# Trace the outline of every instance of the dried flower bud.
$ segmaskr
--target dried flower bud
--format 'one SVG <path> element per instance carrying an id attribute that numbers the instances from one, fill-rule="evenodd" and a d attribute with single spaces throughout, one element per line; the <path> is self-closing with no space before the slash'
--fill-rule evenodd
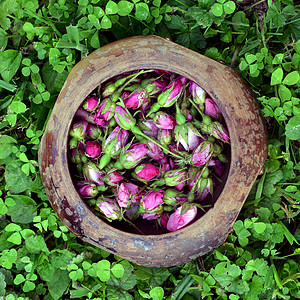
<path id="1" fill-rule="evenodd" d="M 96 111 L 94 117 L 94 122 L 98 125 L 104 127 L 106 127 L 107 126 L 109 122 L 108 121 L 114 116 L 116 104 L 109 99 L 104 99 L 101 103 L 99 107 Z"/>
<path id="2" fill-rule="evenodd" d="M 98 209 L 102 212 L 109 221 L 114 220 L 120 220 L 121 218 L 122 217 L 120 208 L 116 202 L 112 200 L 104 198 L 105 199 L 98 199 L 97 202 Z"/>
<path id="3" fill-rule="evenodd" d="M 102 177 L 106 174 L 105 173 L 99 169 L 97 165 L 93 162 L 90 161 L 83 165 L 83 173 L 85 178 L 89 181 L 93 183 L 95 183 L 99 185 L 102 185 L 103 183 Z"/>
<path id="4" fill-rule="evenodd" d="M 222 119 L 222 114 L 219 108 L 213 100 L 209 98 L 206 98 L 205 101 L 205 115 L 209 116 L 217 120 L 217 121 L 221 121 Z"/>
<path id="5" fill-rule="evenodd" d="M 153 119 L 154 124 L 160 129 L 168 129 L 173 130 L 175 126 L 176 123 L 174 118 L 167 114 L 167 113 L 159 111 L 159 112 L 156 113 Z"/>
<path id="6" fill-rule="evenodd" d="M 78 190 L 79 195 L 84 198 L 93 198 L 97 196 L 99 192 L 98 192 L 96 184 L 85 182 L 79 184 L 80 186 L 80 188 Z"/>
<path id="7" fill-rule="evenodd" d="M 159 173 L 159 168 L 149 163 L 145 163 L 136 167 L 135 171 L 134 171 L 137 178 L 147 182 L 148 181 L 156 177 Z"/>
<path id="8" fill-rule="evenodd" d="M 193 205 L 190 204 L 189 208 L 183 213 L 182 214 L 183 206 L 178 207 L 180 208 L 175 209 L 175 212 L 172 214 L 170 216 L 167 223 L 167 229 L 170 231 L 176 231 L 192 222 L 195 218 L 197 214 L 197 206 Z"/>
<path id="9" fill-rule="evenodd" d="M 110 155 L 111 157 L 115 157 L 119 154 L 121 150 L 126 144 L 128 140 L 129 134 L 129 132 L 118 126 L 117 126 L 106 139 L 102 144 L 104 153 Z"/>
<path id="10" fill-rule="evenodd" d="M 201 140 L 200 135 L 200 134 L 196 128 L 190 123 L 186 123 L 186 124 L 179 126 L 181 125 L 176 125 L 174 132 L 174 135 L 177 142 L 181 144 L 186 151 L 192 151 L 199 145 Z"/>
<path id="11" fill-rule="evenodd" d="M 181 183 L 185 183 L 186 181 L 187 172 L 183 170 L 171 170 L 167 172 L 163 175 L 164 181 L 165 179 L 165 184 L 168 186 L 175 186 Z"/>
<path id="12" fill-rule="evenodd" d="M 73 137 L 77 139 L 83 141 L 85 137 L 87 132 L 88 126 L 88 122 L 85 120 L 81 120 L 73 124 L 69 134 Z"/>
<path id="13" fill-rule="evenodd" d="M 190 82 L 189 89 L 192 95 L 192 97 L 195 103 L 198 104 L 199 108 L 202 110 L 203 110 L 205 101 L 206 92 L 198 85 L 194 82 Z"/>
<path id="14" fill-rule="evenodd" d="M 96 141 L 87 141 L 86 144 L 85 152 L 88 157 L 95 158 L 99 157 L 101 153 L 101 148 L 100 144 Z"/>
<path id="15" fill-rule="evenodd" d="M 117 105 L 115 109 L 115 119 L 119 126 L 124 129 L 126 130 L 130 130 L 131 129 L 135 126 L 136 122 L 136 121 L 129 112 L 122 107 L 118 105 Z"/>
<path id="16" fill-rule="evenodd" d="M 121 153 L 119 160 L 120 164 L 126 169 L 130 169 L 135 167 L 138 164 L 145 158 L 147 153 L 149 149 L 148 149 L 147 145 L 140 143 L 136 143 L 132 145 L 123 153 Z"/>
<path id="17" fill-rule="evenodd" d="M 158 190 L 160 191 L 151 191 L 145 194 L 143 197 L 140 202 L 140 212 L 145 212 L 150 213 L 155 212 L 155 211 L 163 202 L 164 191 L 162 190 Z"/>
<path id="18" fill-rule="evenodd" d="M 211 157 L 213 150 L 213 146 L 211 142 L 207 141 L 202 141 L 199 146 L 193 151 L 192 156 L 192 161 L 194 166 L 201 166 L 206 164 L 211 158 Z"/>
<path id="19" fill-rule="evenodd" d="M 91 112 L 95 110 L 99 103 L 99 98 L 95 96 L 92 96 L 85 100 L 83 104 L 82 105 L 82 106 L 86 111 Z"/>

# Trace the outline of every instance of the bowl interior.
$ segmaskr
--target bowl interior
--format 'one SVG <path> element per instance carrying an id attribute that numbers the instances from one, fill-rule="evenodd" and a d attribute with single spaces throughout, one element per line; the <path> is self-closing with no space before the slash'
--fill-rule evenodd
<path id="1" fill-rule="evenodd" d="M 225 165 L 225 169 L 221 177 L 216 179 L 216 186 L 214 187 L 213 196 L 209 196 L 204 200 L 199 203 L 203 206 L 203 210 L 199 209 L 197 215 L 195 219 L 191 224 L 195 222 L 201 218 L 206 212 L 213 208 L 219 197 L 225 185 L 229 173 L 231 162 L 231 145 L 224 143 L 224 149 L 222 153 L 226 156 L 228 161 Z M 145 235 L 157 235 L 161 234 L 170 233 L 168 230 L 161 226 L 159 226 L 155 220 L 151 221 L 143 219 L 139 217 L 134 221 L 135 226 L 139 228 Z M 131 225 L 125 221 L 115 221 L 109 222 L 104 218 L 98 215 L 99 218 L 110 226 L 123 232 L 138 234 L 142 234 Z M 73 184 L 73 188 L 76 189 L 75 187 L 74 176 L 70 175 L 76 173 L 76 171 L 73 163 L 68 158 L 68 169 L 69 175 L 72 180 Z M 98 86 L 102 84 L 107 82 L 115 76 L 120 75 L 127 72 L 127 71 L 115 74 L 109 78 L 105 80 L 99 81 Z M 97 93 L 98 87 L 96 89 L 85 92 L 88 96 L 92 93 Z M 185 74 L 176 73 L 177 75 L 181 75 L 187 77 L 190 81 L 194 81 Z M 217 102 L 214 98 L 214 93 L 208 94 L 210 98 Z M 72 122 L 80 120 L 74 116 Z M 174 71 L 170 69 L 164 68 L 164 70 L 172 72 Z M 88 209 L 94 214 L 93 210 L 88 205 Z M 85 99 L 81 99 L 83 100 L 77 108 L 78 109 L 81 105 Z M 226 120 L 223 120 L 227 128 Z M 143 68 L 144 71 L 148 68 Z M 230 136 L 230 131 L 228 128 L 229 134 Z M 85 201 L 83 198 L 82 200 L 84 203 Z M 164 110 L 167 112 L 167 109 Z M 188 227 L 189 225 L 184 227 Z"/>

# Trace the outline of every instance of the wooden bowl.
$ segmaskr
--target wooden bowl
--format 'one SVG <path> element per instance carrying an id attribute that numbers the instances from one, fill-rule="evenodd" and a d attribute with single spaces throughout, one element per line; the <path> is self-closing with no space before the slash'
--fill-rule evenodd
<path id="1" fill-rule="evenodd" d="M 48 197 L 54 209 L 66 227 L 74 234 L 84 241 L 141 265 L 152 267 L 167 267 L 185 263 L 209 252 L 224 243 L 238 215 L 257 176 L 262 168 L 267 155 L 267 138 L 263 120 L 253 94 L 236 72 L 228 67 L 177 44 L 156 36 L 138 36 L 111 43 L 95 51 L 79 62 L 71 71 L 60 93 L 49 120 L 39 148 L 39 163 L 42 180 Z M 228 165 L 227 178 L 212 208 L 192 224 L 178 231 L 160 234 L 141 235 L 118 229 L 103 221 L 92 212 L 78 194 L 73 184 L 69 171 L 67 149 L 68 135 L 74 114 L 87 96 L 103 82 L 120 73 L 139 69 L 164 69 L 182 75 L 199 84 L 212 98 L 220 108 L 229 131 L 231 142 L 231 159 Z"/>

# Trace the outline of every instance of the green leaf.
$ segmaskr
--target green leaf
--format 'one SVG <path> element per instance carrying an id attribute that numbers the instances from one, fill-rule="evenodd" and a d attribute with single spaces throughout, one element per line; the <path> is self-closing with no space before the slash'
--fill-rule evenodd
<path id="1" fill-rule="evenodd" d="M 14 92 L 16 90 L 17 86 L 13 84 L 11 84 L 0 79 L 0 88 L 3 88 L 11 92 Z"/>
<path id="2" fill-rule="evenodd" d="M 245 31 L 249 26 L 249 21 L 246 17 L 246 16 L 245 12 L 241 11 L 239 11 L 235 13 L 232 18 L 233 26 L 234 30 L 237 31 Z"/>
<path id="3" fill-rule="evenodd" d="M 11 269 L 12 268 L 12 264 L 16 262 L 18 257 L 17 252 L 15 249 L 11 249 L 9 250 L 5 250 L 1 252 L 0 260 L 0 264 L 7 269 Z"/>
<path id="4" fill-rule="evenodd" d="M 225 3 L 224 3 L 223 7 L 226 14 L 232 14 L 235 10 L 236 6 L 234 2 L 233 1 L 229 1 Z"/>
<path id="5" fill-rule="evenodd" d="M 247 54 L 246 53 L 245 58 L 248 64 L 251 64 L 257 60 L 257 59 L 256 55 L 251 54 Z"/>
<path id="6" fill-rule="evenodd" d="M 54 276 L 52 281 L 47 281 L 49 292 L 52 298 L 55 300 L 61 299 L 62 296 L 69 285 L 71 279 L 69 278 L 68 271 L 66 270 L 55 269 L 55 276 Z"/>
<path id="7" fill-rule="evenodd" d="M 118 3 L 118 14 L 121 16 L 128 16 L 134 7 L 134 4 L 128 1 L 125 1 L 123 0 Z"/>
<path id="8" fill-rule="evenodd" d="M 21 113 L 25 112 L 25 111 L 27 108 L 25 104 L 23 102 L 19 101 L 13 101 L 10 106 L 10 109 L 14 112 L 18 114 Z"/>
<path id="9" fill-rule="evenodd" d="M 16 194 L 20 193 L 30 188 L 32 182 L 31 178 L 27 176 L 23 173 L 21 169 L 23 164 L 22 162 L 16 160 L 12 160 L 6 167 L 5 174 L 5 179 L 8 187 L 11 193 Z"/>
<path id="10" fill-rule="evenodd" d="M 8 224 L 5 228 L 5 230 L 8 232 L 20 231 L 22 230 L 21 226 L 20 226 L 17 224 L 12 223 Z"/>
<path id="11" fill-rule="evenodd" d="M 285 86 L 284 85 L 280 85 L 278 91 L 279 96 L 282 101 L 286 101 L 291 99 L 292 93 L 291 93 L 290 89 L 289 89 Z"/>
<path id="12" fill-rule="evenodd" d="M 116 278 L 121 278 L 124 274 L 125 270 L 124 272 L 124 267 L 120 264 L 115 264 L 111 269 L 111 271 Z"/>
<path id="13" fill-rule="evenodd" d="M 11 136 L 3 135 L 0 138 L 0 159 L 4 159 L 9 156 L 12 152 L 12 148 L 15 143 L 17 143 L 17 141 L 13 138 Z"/>
<path id="14" fill-rule="evenodd" d="M 294 116 L 288 122 L 286 126 L 286 130 L 285 133 L 288 138 L 292 140 L 296 140 L 300 139 L 300 117 Z"/>
<path id="15" fill-rule="evenodd" d="M 263 233 L 264 232 L 266 228 L 266 224 L 262 222 L 258 222 L 253 224 L 254 228 L 255 231 L 259 234 Z"/>
<path id="16" fill-rule="evenodd" d="M 104 282 L 108 281 L 110 278 L 110 262 L 107 260 L 102 260 L 97 263 L 97 275 L 100 280 Z"/>
<path id="17" fill-rule="evenodd" d="M 15 202 L 15 206 L 9 207 L 8 210 L 7 214 L 11 216 L 13 222 L 27 224 L 32 222 L 34 217 L 36 214 L 36 203 L 34 200 L 27 196 L 21 195 L 10 195 L 9 198 L 12 198 Z M 23 174 L 26 176 L 24 173 Z"/>
<path id="18" fill-rule="evenodd" d="M 147 19 L 147 18 L 149 14 L 149 8 L 147 4 L 145 3 L 138 3 L 136 4 L 135 5 L 135 11 L 136 9 L 135 14 L 136 18 L 142 21 Z"/>
<path id="19" fill-rule="evenodd" d="M 43 237 L 38 235 L 33 235 L 35 236 L 29 236 L 25 241 L 25 246 L 30 253 L 39 253 L 42 251 L 46 253 L 49 253 L 49 251 Z"/>
<path id="20" fill-rule="evenodd" d="M 222 16 L 223 12 L 223 5 L 220 4 L 220 3 L 216 3 L 212 6 L 211 11 L 214 15 L 218 17 Z"/>
<path id="21" fill-rule="evenodd" d="M 164 291 L 162 287 L 156 287 L 152 289 L 151 289 L 150 293 L 149 293 L 153 300 L 162 300 L 164 297 Z"/>
<path id="22" fill-rule="evenodd" d="M 27 292 L 31 291 L 35 289 L 35 283 L 30 281 L 26 281 L 23 287 L 23 291 L 26 292 Z"/>
<path id="23" fill-rule="evenodd" d="M 283 84 L 289 85 L 293 85 L 297 83 L 299 81 L 300 77 L 299 73 L 298 71 L 294 71 L 290 73 L 286 75 L 286 76 L 283 81 Z"/>
<path id="24" fill-rule="evenodd" d="M 7 240 L 9 242 L 13 243 L 17 245 L 20 245 L 21 244 L 22 238 L 19 232 L 16 232 L 12 234 Z"/>
<path id="25" fill-rule="evenodd" d="M 4 81 L 9 82 L 13 77 L 16 73 L 19 68 L 22 59 L 22 55 L 21 51 L 9 49 L 11 50 L 6 50 L 1 53 L 0 54 L 0 62 L 1 60 L 0 69 L 0 73 Z"/>
<path id="26" fill-rule="evenodd" d="M 95 27 L 99 30 L 101 27 L 99 20 L 94 14 L 89 14 L 88 17 L 89 20 L 94 26 Z"/>
<path id="27" fill-rule="evenodd" d="M 106 29 L 110 29 L 112 26 L 112 24 L 109 18 L 105 15 L 104 15 L 102 19 L 100 24 L 101 26 L 101 28 Z"/>
<path id="28" fill-rule="evenodd" d="M 14 280 L 14 284 L 18 285 L 25 281 L 25 279 L 23 275 L 21 274 L 17 274 Z"/>
<path id="29" fill-rule="evenodd" d="M 278 68 L 272 73 L 271 78 L 271 85 L 281 84 L 280 83 L 282 82 L 283 76 L 283 72 L 282 68 Z"/>
<path id="30" fill-rule="evenodd" d="M 105 13 L 108 14 L 117 14 L 118 12 L 118 6 L 115 2 L 110 0 L 106 5 L 105 9 Z"/>

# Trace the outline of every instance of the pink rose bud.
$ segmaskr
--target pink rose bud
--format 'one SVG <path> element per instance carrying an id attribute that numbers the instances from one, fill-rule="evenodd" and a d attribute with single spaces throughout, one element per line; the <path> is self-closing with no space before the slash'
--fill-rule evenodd
<path id="1" fill-rule="evenodd" d="M 86 182 L 78 185 L 81 186 L 78 191 L 79 195 L 84 198 L 93 198 L 97 196 L 99 192 L 98 192 L 96 184 Z"/>
<path id="2" fill-rule="evenodd" d="M 87 141 L 86 144 L 85 152 L 88 157 L 95 158 L 99 157 L 101 153 L 101 148 L 100 144 L 96 141 Z"/>
<path id="3" fill-rule="evenodd" d="M 121 153 L 119 160 L 120 164 L 126 169 L 130 169 L 135 167 L 138 164 L 145 158 L 147 153 L 149 149 L 148 149 L 147 145 L 140 143 L 135 143 L 130 146 L 124 153 Z"/>
<path id="4" fill-rule="evenodd" d="M 180 143 L 186 151 L 193 151 L 200 143 L 200 134 L 196 128 L 190 123 L 185 123 L 187 124 L 180 125 L 176 125 L 174 132 L 174 134 L 176 141 Z"/>
<path id="5" fill-rule="evenodd" d="M 132 93 L 126 98 L 124 99 L 124 103 L 126 108 L 131 108 L 136 109 L 140 107 L 143 104 L 148 101 L 149 97 L 145 90 L 137 90 Z"/>
<path id="6" fill-rule="evenodd" d="M 211 178 L 200 178 L 197 182 L 194 191 L 195 195 L 197 200 L 201 201 L 206 199 L 209 194 L 213 195 L 213 182 Z"/>
<path id="7" fill-rule="evenodd" d="M 163 202 L 164 191 L 162 190 L 158 190 L 160 191 L 151 191 L 145 194 L 143 198 L 142 198 L 140 202 L 140 206 L 141 212 L 146 212 L 151 213 L 155 211 Z"/>
<path id="8" fill-rule="evenodd" d="M 167 172 L 166 172 L 163 177 L 167 186 L 176 186 L 181 183 L 186 183 L 187 172 L 183 170 L 171 170 Z"/>
<path id="9" fill-rule="evenodd" d="M 161 111 L 157 112 L 154 118 L 153 119 L 154 124 L 160 129 L 169 129 L 173 130 L 176 124 L 175 119 L 166 113 L 164 112 L 159 112 Z"/>
<path id="10" fill-rule="evenodd" d="M 89 123 L 87 133 L 87 137 L 94 140 L 98 139 L 102 134 L 101 128 L 98 127 L 94 125 L 90 124 Z"/>
<path id="11" fill-rule="evenodd" d="M 95 110 L 98 105 L 99 101 L 99 98 L 95 96 L 93 96 L 86 99 L 82 105 L 82 106 L 86 111 L 91 112 Z"/>
<path id="12" fill-rule="evenodd" d="M 131 202 L 130 200 L 134 198 L 134 196 L 138 193 L 139 189 L 140 188 L 136 185 L 131 183 L 121 183 L 118 189 L 118 200 L 117 200 L 120 207 L 128 208 L 130 206 Z"/>
<path id="13" fill-rule="evenodd" d="M 72 125 L 72 127 L 70 131 L 70 136 L 71 136 L 79 140 L 83 140 L 85 137 L 87 132 L 88 126 L 88 122 L 85 120 L 80 120 Z"/>
<path id="14" fill-rule="evenodd" d="M 178 204 L 177 199 L 181 194 L 181 193 L 175 190 L 171 189 L 167 189 L 164 194 L 163 199 L 164 203 L 168 205 L 175 206 Z"/>
<path id="15" fill-rule="evenodd" d="M 199 166 L 205 165 L 211 158 L 211 157 L 213 150 L 213 146 L 211 142 L 207 141 L 202 141 L 199 146 L 193 151 L 192 155 L 192 159 L 193 165 L 198 167 Z"/>
<path id="16" fill-rule="evenodd" d="M 187 81 L 187 78 L 183 77 L 184 76 L 179 76 L 172 82 L 167 86 L 165 88 L 161 94 L 159 95 L 157 100 L 161 107 L 168 107 L 172 106 L 181 95 L 182 92 Z"/>
<path id="17" fill-rule="evenodd" d="M 190 208 L 188 209 L 182 215 L 183 206 L 178 207 L 180 208 L 175 209 L 175 213 L 171 214 L 167 223 L 167 229 L 170 231 L 174 231 L 178 230 L 192 222 L 195 218 L 197 214 L 197 207 L 193 205 L 190 205 Z"/>
<path id="18" fill-rule="evenodd" d="M 109 155 L 114 158 L 114 157 L 118 156 L 121 150 L 126 144 L 128 140 L 129 134 L 129 132 L 118 126 L 110 133 L 110 134 L 102 144 L 104 153 Z"/>
<path id="19" fill-rule="evenodd" d="M 121 212 L 120 208 L 116 202 L 112 200 L 104 198 L 104 200 L 99 202 L 97 200 L 97 205 L 99 210 L 104 214 L 109 221 L 114 220 L 121 219 Z"/>
<path id="20" fill-rule="evenodd" d="M 188 187 L 191 191 L 193 187 L 194 186 L 198 179 L 201 174 L 202 169 L 200 169 L 197 167 L 195 167 L 191 166 L 188 171 Z"/>
<path id="21" fill-rule="evenodd" d="M 118 173 L 119 172 L 113 171 L 112 172 L 108 172 L 102 179 L 105 183 L 111 186 L 115 186 L 125 178 Z"/>
<path id="22" fill-rule="evenodd" d="M 156 140 L 158 133 L 159 129 L 158 128 L 154 123 L 152 120 L 142 120 L 138 122 L 138 125 L 142 131 L 142 132 L 148 136 L 151 136 L 155 138 Z"/>
<path id="23" fill-rule="evenodd" d="M 136 176 L 140 179 L 147 181 L 151 180 L 159 174 L 159 168 L 149 163 L 145 163 L 136 167 L 135 172 Z"/>
<path id="24" fill-rule="evenodd" d="M 115 83 L 109 83 L 104 89 L 102 93 L 102 95 L 104 98 L 109 97 L 117 90 L 117 85 L 116 87 Z"/>
<path id="25" fill-rule="evenodd" d="M 114 116 L 116 104 L 109 99 L 104 99 L 101 103 L 99 107 L 96 111 L 94 117 L 94 122 L 98 125 L 104 127 L 106 127 L 107 126 L 109 122 L 108 121 Z"/>
<path id="26" fill-rule="evenodd" d="M 148 148 L 147 156 L 148 156 L 153 159 L 158 161 L 164 158 L 165 156 L 165 155 L 162 149 L 158 146 L 152 142 L 148 140 L 147 142 Z"/>
<path id="27" fill-rule="evenodd" d="M 222 119 L 222 114 L 219 108 L 213 100 L 209 98 L 206 98 L 205 101 L 205 115 L 212 117 L 219 121 L 223 120 Z"/>
<path id="28" fill-rule="evenodd" d="M 199 108 L 202 110 L 203 110 L 205 101 L 205 96 L 206 94 L 204 90 L 198 85 L 194 82 L 190 82 L 189 89 L 192 95 L 192 97 L 195 103 L 198 104 Z"/>
<path id="29" fill-rule="evenodd" d="M 118 190 L 118 200 L 117 200 L 120 207 L 124 207 L 125 208 L 130 205 L 130 202 L 129 202 L 131 194 L 130 193 L 129 189 L 122 183 L 121 183 Z"/>
<path id="30" fill-rule="evenodd" d="M 119 126 L 124 129 L 126 130 L 130 130 L 131 129 L 135 126 L 136 122 L 136 121 L 129 112 L 122 107 L 118 105 L 117 105 L 115 109 L 115 119 Z"/>
<path id="31" fill-rule="evenodd" d="M 158 137 L 157 138 L 160 143 L 164 145 L 169 145 L 172 141 L 172 131 L 168 129 L 160 129 L 158 135 Z"/>
<path id="32" fill-rule="evenodd" d="M 222 124 L 216 121 L 214 122 L 213 122 L 209 125 L 208 126 L 208 133 L 209 133 L 214 137 L 223 141 L 226 142 L 230 140 L 228 131 L 226 129 Z"/>
<path id="33" fill-rule="evenodd" d="M 94 162 L 93 162 L 90 161 L 83 165 L 83 173 L 85 178 L 89 181 L 93 183 L 95 183 L 99 185 L 103 185 L 103 181 L 102 178 L 105 174 L 104 172 L 100 170 Z"/>

